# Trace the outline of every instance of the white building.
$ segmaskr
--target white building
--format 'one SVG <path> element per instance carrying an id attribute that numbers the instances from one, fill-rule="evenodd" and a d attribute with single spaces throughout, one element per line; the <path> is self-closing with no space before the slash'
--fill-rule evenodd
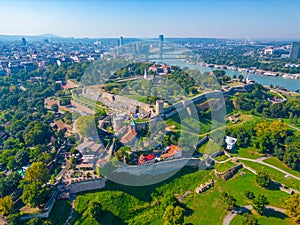
<path id="1" fill-rule="evenodd" d="M 266 55 L 270 54 L 268 55 L 272 55 L 274 53 L 274 49 L 272 47 L 268 47 L 264 50 L 264 54 Z"/>
<path id="2" fill-rule="evenodd" d="M 227 149 L 230 150 L 234 148 L 237 141 L 237 139 L 229 136 L 226 136 L 225 141 L 227 145 Z"/>

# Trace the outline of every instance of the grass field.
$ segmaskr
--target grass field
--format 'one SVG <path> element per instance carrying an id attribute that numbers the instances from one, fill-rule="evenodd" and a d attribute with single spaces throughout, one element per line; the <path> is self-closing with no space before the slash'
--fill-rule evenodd
<path id="1" fill-rule="evenodd" d="M 215 164 L 214 167 L 217 171 L 221 173 L 229 169 L 230 168 L 231 168 L 237 165 L 235 164 L 231 161 L 226 161 L 228 162 L 217 164 Z"/>
<path id="2" fill-rule="evenodd" d="M 218 156 L 214 159 L 218 161 L 223 161 L 229 158 L 227 155 L 221 155 L 223 156 Z"/>
<path id="3" fill-rule="evenodd" d="M 296 176 L 300 177 L 300 172 L 292 169 L 285 164 L 277 158 L 276 157 L 273 157 L 266 159 L 263 161 L 269 164 L 273 165 L 283 170 Z"/>
<path id="4" fill-rule="evenodd" d="M 189 198 L 186 202 L 187 207 L 193 210 L 193 213 L 189 216 L 185 218 L 185 222 L 187 223 L 203 225 L 210 224 L 222 224 L 223 219 L 227 213 L 223 208 L 223 205 L 220 199 L 221 193 L 225 191 L 229 193 L 234 196 L 237 200 L 237 205 L 242 206 L 251 204 L 251 201 L 245 197 L 244 192 L 249 190 L 254 192 L 255 196 L 259 193 L 263 193 L 268 199 L 271 205 L 281 207 L 284 205 L 284 201 L 288 198 L 288 194 L 278 190 L 267 190 L 257 185 L 255 179 L 255 175 L 250 172 L 246 170 L 242 170 L 247 174 L 243 176 L 237 175 L 227 181 L 217 180 L 215 187 L 214 187 L 203 193 L 199 195 L 197 195 L 193 198 Z"/>
<path id="5" fill-rule="evenodd" d="M 198 150 L 200 153 L 207 154 L 211 154 L 215 152 L 220 151 L 222 148 L 214 141 L 213 140 L 209 140 L 209 141 L 202 145 Z"/>
<path id="6" fill-rule="evenodd" d="M 255 159 L 262 157 L 263 155 L 258 153 L 256 149 L 252 147 L 244 148 L 243 148 L 240 147 L 236 148 L 228 152 L 233 156 L 237 156 L 246 158 Z"/>
<path id="7" fill-rule="evenodd" d="M 294 178 L 290 177 L 286 178 L 284 174 L 274 169 L 267 166 L 262 165 L 255 162 L 246 161 L 244 160 L 239 160 L 257 171 L 264 170 L 268 171 L 270 178 L 285 185 L 285 186 L 296 189 L 296 190 L 300 190 L 300 181 L 299 181 Z"/>
<path id="8" fill-rule="evenodd" d="M 126 186 L 114 183 L 108 181 L 106 188 L 100 191 L 82 193 L 77 196 L 75 207 L 75 216 L 80 222 L 76 224 L 97 224 L 96 220 L 87 216 L 85 211 L 93 201 L 101 202 L 102 207 L 101 218 L 97 221 L 102 224 L 163 224 L 163 212 L 160 206 L 159 201 L 166 193 L 171 192 L 177 195 L 182 195 L 189 190 L 192 192 L 186 197 L 181 205 L 185 210 L 185 224 L 212 224 L 216 225 L 221 224 L 224 217 L 227 213 L 223 208 L 223 204 L 220 199 L 221 193 L 225 191 L 234 196 L 237 200 L 237 204 L 241 206 L 251 204 L 251 203 L 244 195 L 244 191 L 253 191 L 255 194 L 262 193 L 269 199 L 270 205 L 282 207 L 289 195 L 279 190 L 269 190 L 259 187 L 255 180 L 255 175 L 243 169 L 246 174 L 242 176 L 238 174 L 228 181 L 214 178 L 216 181 L 215 186 L 202 194 L 195 194 L 194 189 L 211 176 L 211 170 L 191 171 L 191 168 L 186 167 L 173 177 L 161 183 L 149 186 L 139 187 Z"/>

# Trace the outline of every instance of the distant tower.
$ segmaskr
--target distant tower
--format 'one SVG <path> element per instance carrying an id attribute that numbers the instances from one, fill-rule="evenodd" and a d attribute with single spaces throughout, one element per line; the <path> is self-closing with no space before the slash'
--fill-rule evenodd
<path id="1" fill-rule="evenodd" d="M 119 45 L 121 48 L 124 44 L 124 38 L 121 36 L 119 39 Z"/>
<path id="2" fill-rule="evenodd" d="M 156 114 L 159 115 L 160 115 L 164 108 L 164 102 L 160 100 L 157 100 L 156 103 Z"/>
<path id="3" fill-rule="evenodd" d="M 145 68 L 144 73 L 144 79 L 147 79 L 148 78 L 147 74 L 147 70 Z"/>
<path id="4" fill-rule="evenodd" d="M 300 59 L 300 42 L 293 42 L 292 45 L 290 53 L 290 58 L 294 60 L 299 59 Z"/>
<path id="5" fill-rule="evenodd" d="M 163 49 L 164 35 L 160 34 L 162 35 L 159 35 L 159 41 L 160 55 L 160 63 L 163 63 Z"/>
<path id="6" fill-rule="evenodd" d="M 27 42 L 25 38 L 22 38 L 21 41 L 22 41 L 22 45 L 25 46 L 26 46 Z"/>
<path id="7" fill-rule="evenodd" d="M 164 35 L 160 34 L 162 35 L 159 35 L 159 41 L 162 42 L 164 41 Z"/>

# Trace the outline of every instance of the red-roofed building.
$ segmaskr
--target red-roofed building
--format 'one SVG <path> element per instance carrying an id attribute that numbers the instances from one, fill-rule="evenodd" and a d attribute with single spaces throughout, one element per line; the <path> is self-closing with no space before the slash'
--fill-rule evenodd
<path id="1" fill-rule="evenodd" d="M 181 148 L 175 145 L 171 145 L 168 150 L 167 148 L 167 150 L 168 151 L 160 156 L 162 160 L 163 159 L 178 158 L 182 156 L 182 152 Z"/>
<path id="2" fill-rule="evenodd" d="M 126 134 L 122 137 L 120 141 L 121 141 L 121 143 L 125 144 L 129 144 L 133 142 L 134 138 L 137 136 L 137 132 L 136 132 L 133 130 L 129 128 Z"/>
<path id="3" fill-rule="evenodd" d="M 138 165 L 151 164 L 155 162 L 155 155 L 153 154 L 152 154 L 145 156 L 146 155 L 141 155 L 138 160 Z"/>
<path id="4" fill-rule="evenodd" d="M 148 70 L 148 71 L 152 71 L 159 74 L 163 75 L 171 73 L 171 66 L 168 66 L 164 64 L 160 67 L 159 67 L 155 65 L 150 66 Z"/>

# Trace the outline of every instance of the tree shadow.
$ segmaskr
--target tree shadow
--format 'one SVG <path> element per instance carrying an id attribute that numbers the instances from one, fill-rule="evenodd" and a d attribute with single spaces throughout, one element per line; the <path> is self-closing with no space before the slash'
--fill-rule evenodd
<path id="1" fill-rule="evenodd" d="M 266 208 L 264 212 L 264 216 L 268 217 L 272 217 L 276 218 L 283 219 L 287 218 L 287 215 L 283 213 L 270 208 Z"/>
<path id="2" fill-rule="evenodd" d="M 102 225 L 112 225 L 110 224 L 119 225 L 125 225 L 126 223 L 119 217 L 113 214 L 112 212 L 108 211 L 101 211 L 101 215 L 96 217 L 97 222 Z"/>
<path id="3" fill-rule="evenodd" d="M 178 205 L 182 208 L 184 209 L 184 216 L 187 217 L 193 214 L 194 210 L 193 210 L 185 205 L 185 204 L 179 202 L 179 204 Z"/>
<path id="4" fill-rule="evenodd" d="M 269 190 L 280 190 L 280 184 L 272 181 L 271 182 L 267 188 Z"/>
<path id="5" fill-rule="evenodd" d="M 107 190 L 114 191 L 122 191 L 128 194 L 133 196 L 142 201 L 150 202 L 153 200 L 151 194 L 156 193 L 156 189 L 161 186 L 163 185 L 171 182 L 177 178 L 197 171 L 199 170 L 196 168 L 185 166 L 187 167 L 184 167 L 172 176 L 165 180 L 155 184 L 143 186 L 132 186 L 120 184 L 114 182 L 109 180 L 106 182 L 106 186 L 103 190 L 103 191 Z M 126 174 L 120 174 L 122 177 L 123 175 L 122 179 L 126 179 Z M 163 174 L 162 176 L 167 176 L 167 174 Z M 149 178 L 150 180 L 150 175 Z"/>

